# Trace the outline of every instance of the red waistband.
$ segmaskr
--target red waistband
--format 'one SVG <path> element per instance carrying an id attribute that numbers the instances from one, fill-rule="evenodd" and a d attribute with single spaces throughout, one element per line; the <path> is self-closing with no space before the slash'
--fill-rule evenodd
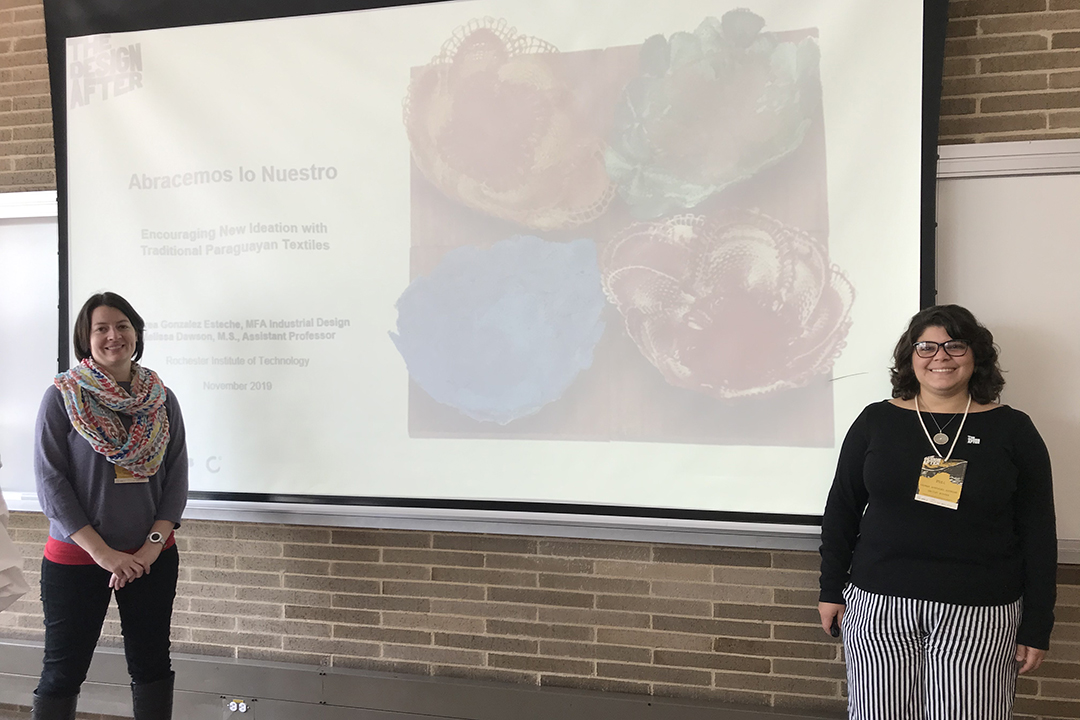
<path id="1" fill-rule="evenodd" d="M 54 563 L 66 565 L 92 565 L 96 563 L 89 554 L 76 544 L 58 540 L 50 536 L 47 541 L 44 548 L 44 557 Z M 171 533 L 164 544 L 163 550 L 171 547 L 175 544 L 174 533 Z M 139 548 L 122 551 L 133 555 Z"/>

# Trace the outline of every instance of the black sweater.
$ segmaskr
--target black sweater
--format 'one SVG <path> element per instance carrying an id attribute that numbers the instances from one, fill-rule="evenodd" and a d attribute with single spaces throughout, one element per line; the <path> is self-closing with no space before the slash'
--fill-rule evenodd
<path id="1" fill-rule="evenodd" d="M 934 452 L 914 412 L 885 401 L 868 406 L 853 423 L 843 444 L 822 524 L 821 601 L 843 603 L 842 590 L 849 581 L 865 591 L 886 595 L 973 606 L 1004 605 L 1023 597 L 1023 617 L 1017 638 L 1018 643 L 1047 650 L 1054 617 L 1057 547 L 1050 460 L 1044 443 L 1027 414 L 1006 406 L 968 415 L 952 458 L 969 461 L 958 508 L 954 510 L 914 500 L 923 459 Z M 961 418 L 957 417 L 946 429 L 952 440 Z M 937 414 L 937 422 L 944 424 L 952 415 Z M 926 414 L 931 433 L 937 431 Z"/>

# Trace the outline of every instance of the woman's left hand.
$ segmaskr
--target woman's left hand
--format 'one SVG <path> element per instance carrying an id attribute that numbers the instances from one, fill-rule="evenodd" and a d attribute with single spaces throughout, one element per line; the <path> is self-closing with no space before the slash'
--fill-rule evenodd
<path id="1" fill-rule="evenodd" d="M 1015 658 L 1016 662 L 1022 664 L 1017 673 L 1023 674 L 1036 669 L 1040 666 L 1046 654 L 1045 650 L 1035 648 L 1020 644 L 1017 644 Z"/>
<path id="2" fill-rule="evenodd" d="M 142 567 L 143 571 L 142 575 L 149 574 L 151 570 L 152 565 L 160 554 L 162 545 L 147 541 L 139 550 L 132 554 L 133 559 Z M 127 580 L 123 577 L 114 573 L 110 579 L 109 586 L 114 589 L 121 589 L 127 584 L 135 579 Z"/>
<path id="3" fill-rule="evenodd" d="M 157 560 L 164 548 L 164 544 L 151 542 L 148 538 L 150 534 L 156 532 L 167 538 L 172 532 L 175 526 L 171 521 L 156 521 L 152 527 L 145 542 L 136 552 L 132 554 L 132 558 L 136 561 L 143 571 L 140 575 L 150 574 L 152 565 Z M 119 589 L 137 578 L 126 579 L 115 574 L 110 579 L 110 588 Z"/>
<path id="4" fill-rule="evenodd" d="M 145 569 L 145 574 L 149 574 L 153 563 L 157 560 L 162 550 L 163 546 L 158 543 L 154 543 L 147 540 L 141 548 L 133 554 L 135 558 Z"/>

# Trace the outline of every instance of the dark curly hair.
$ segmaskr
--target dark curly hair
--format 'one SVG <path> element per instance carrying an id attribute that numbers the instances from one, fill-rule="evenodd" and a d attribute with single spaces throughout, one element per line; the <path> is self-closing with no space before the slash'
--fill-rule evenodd
<path id="1" fill-rule="evenodd" d="M 74 324 L 73 343 L 76 357 L 81 361 L 91 356 L 90 338 L 92 314 L 97 308 L 103 306 L 114 308 L 122 313 L 127 317 L 136 333 L 137 339 L 135 351 L 132 359 L 138 361 L 142 356 L 144 348 L 143 332 L 145 327 L 143 319 L 123 297 L 115 293 L 109 292 L 94 294 L 84 303 L 77 316 Z"/>
<path id="2" fill-rule="evenodd" d="M 913 345 L 928 327 L 943 327 L 952 339 L 962 339 L 968 341 L 975 363 L 974 371 L 969 383 L 969 392 L 975 403 L 986 404 L 997 401 L 1005 384 L 1004 378 L 998 363 L 998 350 L 994 343 L 992 333 L 978 321 L 970 311 L 960 305 L 937 305 L 925 309 L 913 316 L 905 333 L 900 337 L 893 354 L 894 364 L 890 370 L 893 397 L 910 400 L 918 394 L 920 387 L 912 366 Z"/>

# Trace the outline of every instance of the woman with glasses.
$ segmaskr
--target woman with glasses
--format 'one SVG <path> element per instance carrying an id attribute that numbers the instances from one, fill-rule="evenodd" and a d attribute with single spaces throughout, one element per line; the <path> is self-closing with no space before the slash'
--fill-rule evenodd
<path id="1" fill-rule="evenodd" d="M 1017 675 L 1038 668 L 1048 647 L 1054 616 L 1057 541 L 1049 454 L 1027 414 L 997 402 L 1004 384 L 992 335 L 966 308 L 945 304 L 916 313 L 894 350 L 892 399 L 869 405 L 853 424 L 843 444 L 822 524 L 819 618 L 826 632 L 842 630 L 847 667 L 850 717 L 898 720 L 990 720 L 1011 718 Z"/>

